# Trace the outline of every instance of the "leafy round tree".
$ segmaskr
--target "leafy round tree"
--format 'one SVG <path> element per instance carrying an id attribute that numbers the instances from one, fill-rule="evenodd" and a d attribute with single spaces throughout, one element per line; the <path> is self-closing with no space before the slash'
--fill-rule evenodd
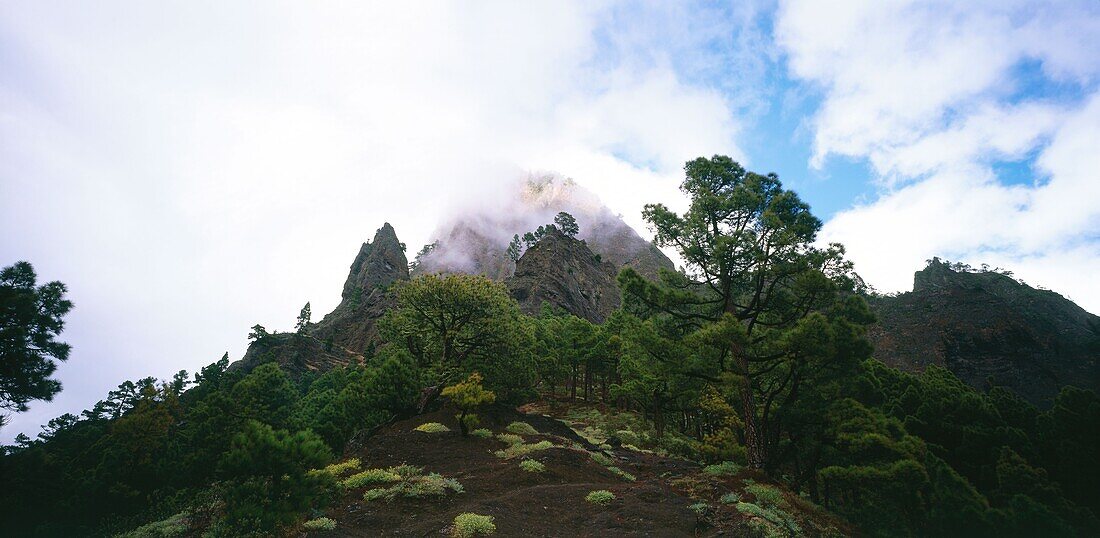
<path id="1" fill-rule="evenodd" d="M 0 271 L 0 410 L 25 411 L 29 402 L 35 400 L 49 400 L 62 389 L 59 381 L 50 378 L 57 366 L 57 361 L 67 360 L 71 348 L 68 344 L 55 340 L 64 328 L 63 318 L 74 305 L 65 298 L 66 286 L 57 280 L 36 287 L 36 274 L 30 262 L 21 261 Z"/>
<path id="2" fill-rule="evenodd" d="M 574 217 L 570 214 L 566 212 L 559 212 L 554 219 L 554 222 L 557 228 L 564 234 L 570 237 L 575 237 L 579 232 L 579 227 Z"/>

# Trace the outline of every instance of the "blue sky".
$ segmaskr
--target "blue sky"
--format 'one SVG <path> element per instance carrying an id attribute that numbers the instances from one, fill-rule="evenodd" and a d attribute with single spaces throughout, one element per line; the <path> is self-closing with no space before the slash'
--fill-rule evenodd
<path id="1" fill-rule="evenodd" d="M 929 256 L 1009 268 L 1026 281 L 1062 292 L 1093 312 L 1100 311 L 1100 182 L 1100 5 L 1093 1 L 789 2 L 488 2 L 390 7 L 352 3 L 243 5 L 218 2 L 6 2 L 0 9 L 0 226 L 0 264 L 29 259 L 44 278 L 66 281 L 76 304 L 65 334 L 75 351 L 58 373 L 66 388 L 55 401 L 17 416 L 0 438 L 34 430 L 55 415 L 83 410 L 123 380 L 198 369 L 226 352 L 241 356 L 251 324 L 287 330 L 306 300 L 319 315 L 335 306 L 348 265 L 361 243 L 387 220 L 409 246 L 423 244 L 449 219 L 463 211 L 498 211 L 500 193 L 530 172 L 555 172 L 574 179 L 644 234 L 640 207 L 656 200 L 681 209 L 685 202 L 677 190 L 683 162 L 700 155 L 729 154 L 759 172 L 774 171 L 826 221 L 820 240 L 844 242 L 858 271 L 881 291 L 904 291 Z"/>

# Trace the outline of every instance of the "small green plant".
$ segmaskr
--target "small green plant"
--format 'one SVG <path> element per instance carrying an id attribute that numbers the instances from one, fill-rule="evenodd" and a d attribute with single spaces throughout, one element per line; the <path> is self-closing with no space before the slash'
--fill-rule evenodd
<path id="1" fill-rule="evenodd" d="M 589 493 L 585 498 L 586 501 L 594 504 L 605 505 L 616 499 L 615 495 L 611 492 L 606 490 L 596 490 Z"/>
<path id="2" fill-rule="evenodd" d="M 527 423 L 523 422 L 512 422 L 507 426 L 506 430 L 514 434 L 521 435 L 536 435 L 540 433 Z"/>
<path id="3" fill-rule="evenodd" d="M 630 430 L 619 430 L 615 432 L 615 436 L 619 439 L 621 444 L 632 445 L 638 446 L 638 445 L 642 444 L 641 440 L 638 434 Z"/>
<path id="4" fill-rule="evenodd" d="M 774 536 L 781 537 L 791 535 L 800 536 L 802 532 L 800 525 L 790 514 L 776 507 L 765 508 L 753 503 L 739 502 L 735 505 L 737 510 L 743 514 L 751 517 L 749 524 L 760 533 L 768 537 Z"/>
<path id="5" fill-rule="evenodd" d="M 357 458 L 353 458 L 346 461 L 329 465 L 323 469 L 323 472 L 327 473 L 335 477 L 338 477 L 349 471 L 360 469 L 361 461 Z"/>
<path id="6" fill-rule="evenodd" d="M 445 397 L 449 398 L 455 406 L 461 411 L 457 418 L 462 436 L 467 436 L 470 430 L 475 428 L 479 422 L 477 415 L 473 413 L 477 408 L 495 402 L 496 397 L 494 392 L 485 389 L 482 385 L 482 376 L 475 371 L 465 380 L 454 385 L 444 388 L 441 393 Z"/>
<path id="7" fill-rule="evenodd" d="M 522 470 L 533 473 L 540 473 L 545 472 L 546 468 L 544 464 L 535 460 L 529 459 L 524 459 L 519 465 Z"/>
<path id="8" fill-rule="evenodd" d="M 513 445 L 523 443 L 523 438 L 519 435 L 508 433 L 501 433 L 496 435 L 496 438 L 500 441 L 505 443 L 509 445 Z"/>
<path id="9" fill-rule="evenodd" d="M 321 517 L 304 522 L 302 526 L 305 531 L 331 531 L 336 529 L 336 521 L 326 517 Z"/>
<path id="10" fill-rule="evenodd" d="M 703 468 L 703 472 L 712 476 L 732 476 L 741 470 L 741 466 L 731 461 L 726 461 L 718 464 L 709 465 Z"/>
<path id="11" fill-rule="evenodd" d="M 726 504 L 732 504 L 740 502 L 741 498 L 740 494 L 734 492 L 730 492 L 723 495 L 719 499 L 721 503 Z"/>
<path id="12" fill-rule="evenodd" d="M 472 436 L 484 439 L 493 438 L 493 433 L 488 429 L 484 428 L 480 428 L 474 430 L 470 432 Z"/>
<path id="13" fill-rule="evenodd" d="M 396 482 L 401 480 L 402 476 L 393 471 L 392 469 L 369 469 L 350 476 L 341 482 L 346 489 L 352 489 L 370 485 Z"/>
<path id="14" fill-rule="evenodd" d="M 551 442 L 543 440 L 536 443 L 526 444 L 521 443 L 512 445 L 506 449 L 495 451 L 493 454 L 500 458 L 507 459 L 524 456 L 534 452 L 548 449 L 554 446 Z"/>
<path id="15" fill-rule="evenodd" d="M 188 516 L 187 512 L 181 512 L 163 520 L 147 524 L 127 533 L 118 535 L 118 538 L 166 538 L 184 535 L 189 529 Z"/>
<path id="16" fill-rule="evenodd" d="M 453 535 L 457 538 L 467 538 L 479 535 L 490 535 L 495 533 L 496 529 L 493 516 L 474 514 L 476 513 L 464 513 L 455 517 L 454 522 L 454 530 Z"/>
<path id="17" fill-rule="evenodd" d="M 782 493 L 776 487 L 763 484 L 753 484 L 744 488 L 746 492 L 750 493 L 756 498 L 757 504 L 776 506 L 780 506 L 785 502 Z"/>
<path id="18" fill-rule="evenodd" d="M 464 493 L 464 487 L 456 479 L 446 478 L 436 473 L 432 473 L 428 475 L 420 475 L 402 476 L 400 481 L 388 487 L 371 489 L 365 492 L 363 499 L 369 501 L 384 499 L 390 501 L 398 497 L 415 498 L 444 496 L 449 490 L 455 493 Z"/>
<path id="19" fill-rule="evenodd" d="M 452 431 L 448 427 L 440 423 L 434 422 L 430 422 L 419 425 L 415 429 L 415 431 L 423 432 L 428 433 L 440 433 Z"/>
<path id="20" fill-rule="evenodd" d="M 614 465 L 614 461 L 609 457 L 602 453 L 598 452 L 589 452 L 591 459 L 598 464 L 606 467 Z"/>
<path id="21" fill-rule="evenodd" d="M 705 502 L 699 502 L 691 504 L 687 507 L 698 515 L 702 516 L 707 513 L 709 509 L 709 505 Z"/>
<path id="22" fill-rule="evenodd" d="M 636 480 L 635 476 L 623 470 L 618 467 L 610 466 L 606 468 L 613 473 L 627 481 L 632 482 Z"/>

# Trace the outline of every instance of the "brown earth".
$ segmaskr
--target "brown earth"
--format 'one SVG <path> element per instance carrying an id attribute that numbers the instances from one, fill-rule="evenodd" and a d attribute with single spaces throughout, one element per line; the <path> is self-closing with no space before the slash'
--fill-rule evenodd
<path id="1" fill-rule="evenodd" d="M 467 512 L 493 516 L 497 530 L 495 536 L 632 536 L 677 537 L 729 535 L 752 536 L 747 526 L 748 518 L 731 506 L 717 502 L 721 494 L 738 489 L 746 477 L 765 484 L 766 479 L 747 470 L 733 477 L 716 478 L 703 474 L 699 465 L 688 461 L 623 449 L 603 452 L 615 460 L 615 465 L 638 478 L 631 483 L 594 461 L 588 451 L 600 451 L 558 419 L 524 413 L 502 406 L 495 406 L 481 412 L 481 426 L 499 434 L 513 421 L 525 421 L 541 433 L 524 437 L 526 443 L 548 440 L 556 446 L 527 456 L 544 464 L 547 470 L 540 474 L 525 472 L 518 465 L 523 458 L 501 459 L 492 453 L 508 446 L 499 440 L 460 436 L 453 408 L 446 408 L 385 426 L 344 457 L 360 457 L 362 469 L 411 464 L 462 482 L 464 492 L 433 498 L 363 501 L 364 487 L 348 491 L 325 514 L 338 522 L 334 536 L 446 536 L 452 533 L 454 516 Z M 808 536 L 819 535 L 818 529 L 827 527 L 846 528 L 842 523 L 788 494 Z M 584 497 L 593 490 L 610 490 L 617 498 L 604 507 L 587 502 Z M 427 433 L 413 430 L 420 424 L 438 422 L 448 426 L 451 432 Z M 711 505 L 702 515 L 688 507 L 701 500 Z M 750 494 L 742 494 L 746 502 L 753 499 Z"/>

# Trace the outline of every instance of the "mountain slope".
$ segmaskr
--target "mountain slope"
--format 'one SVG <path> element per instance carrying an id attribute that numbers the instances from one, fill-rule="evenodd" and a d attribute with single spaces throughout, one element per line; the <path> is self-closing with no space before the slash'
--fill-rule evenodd
<path id="1" fill-rule="evenodd" d="M 1031 288 L 999 273 L 957 271 L 937 259 L 915 274 L 913 291 L 890 297 L 872 297 L 870 303 L 878 318 L 868 335 L 875 348 L 875 356 L 890 365 L 909 371 L 921 371 L 930 364 L 943 365 L 973 387 L 985 388 L 989 377 L 995 384 L 1008 387 L 1034 403 L 1048 402 L 1063 385 L 1072 385 L 1096 391 L 1100 390 L 1100 317 L 1089 313 L 1055 292 Z"/>
<path id="2" fill-rule="evenodd" d="M 527 250 L 516 264 L 515 274 L 505 281 L 513 298 L 517 300 L 525 313 L 537 316 L 544 302 L 590 321 L 598 323 L 607 318 L 620 305 L 620 297 L 615 278 L 617 267 L 591 251 L 585 242 L 567 236 L 552 228 L 539 242 Z"/>

